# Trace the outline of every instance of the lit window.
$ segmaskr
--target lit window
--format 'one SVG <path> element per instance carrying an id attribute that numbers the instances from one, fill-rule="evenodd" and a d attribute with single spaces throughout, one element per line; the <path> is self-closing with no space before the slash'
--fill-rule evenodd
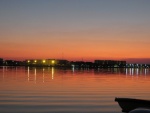
<path id="1" fill-rule="evenodd" d="M 43 64 L 44 63 L 47 61 L 43 60 Z"/>
<path id="2" fill-rule="evenodd" d="M 55 62 L 55 60 L 50 61 L 52 62 L 53 65 Z"/>

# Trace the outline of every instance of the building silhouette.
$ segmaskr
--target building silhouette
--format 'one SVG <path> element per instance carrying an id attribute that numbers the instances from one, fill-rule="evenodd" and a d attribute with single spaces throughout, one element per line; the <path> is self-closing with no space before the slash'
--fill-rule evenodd
<path id="1" fill-rule="evenodd" d="M 3 64 L 3 60 L 4 59 L 0 58 L 0 66 L 4 65 Z"/>
<path id="2" fill-rule="evenodd" d="M 0 60 L 0 66 L 31 66 L 35 67 L 37 66 L 41 67 L 45 66 L 54 67 L 59 67 L 76 68 L 149 68 L 150 66 L 150 64 L 136 64 L 136 63 L 134 64 L 126 63 L 126 61 L 114 60 L 94 60 L 94 62 L 75 61 L 70 61 L 62 59 L 30 59 L 22 61 L 8 60 L 3 60 L 1 57 Z"/>
<path id="3" fill-rule="evenodd" d="M 31 59 L 29 60 L 25 60 L 25 63 L 23 63 L 27 66 L 68 66 L 69 65 L 69 61 L 65 60 L 51 59 L 33 59 L 35 60 Z"/>
<path id="4" fill-rule="evenodd" d="M 94 62 L 96 66 L 102 68 L 106 68 L 111 67 L 109 68 L 114 68 L 117 67 L 115 68 L 120 67 L 125 67 L 126 65 L 126 61 L 122 61 L 112 60 L 95 60 Z"/>

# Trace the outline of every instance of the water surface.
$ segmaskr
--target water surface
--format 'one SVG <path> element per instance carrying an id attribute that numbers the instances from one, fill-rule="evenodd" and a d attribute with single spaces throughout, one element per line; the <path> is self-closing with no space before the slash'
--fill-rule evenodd
<path id="1" fill-rule="evenodd" d="M 53 67 L 38 68 L 32 67 L 0 67 L 0 112 L 3 113 L 121 113 L 121 110 L 117 103 L 114 101 L 115 97 L 125 97 L 145 99 L 150 99 L 150 69 L 116 69 L 118 68 L 112 69 L 99 69 L 95 70 L 85 69 L 57 69 Z"/>

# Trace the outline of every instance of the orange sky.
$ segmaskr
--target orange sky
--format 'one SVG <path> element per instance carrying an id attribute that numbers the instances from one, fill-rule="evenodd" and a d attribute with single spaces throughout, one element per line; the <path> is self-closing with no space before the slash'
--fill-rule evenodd
<path id="1" fill-rule="evenodd" d="M 0 39 L 1 37 L 0 46 L 0 57 L 6 59 L 16 59 L 20 60 L 32 58 L 60 58 L 71 60 L 79 60 L 92 61 L 95 59 L 117 59 L 119 60 L 132 58 L 149 59 L 150 57 L 150 50 L 149 52 L 150 44 L 150 35 L 149 31 L 150 27 L 150 18 L 149 5 L 149 1 L 141 2 L 143 1 L 117 1 L 117 0 L 113 2 L 109 1 L 82 1 L 78 2 L 72 1 L 73 2 L 59 1 L 45 1 L 47 2 L 37 1 L 36 3 L 32 1 L 12 1 L 8 2 L 2 1 L 0 6 L 1 8 L 0 16 L 1 14 L 0 25 Z"/>
<path id="2" fill-rule="evenodd" d="M 104 32 L 104 33 L 100 31 L 94 31 L 89 31 L 69 32 L 63 33 L 65 32 L 59 33 L 55 33 L 51 34 L 51 33 L 44 34 L 40 33 L 34 34 L 31 35 L 27 33 L 26 36 L 20 35 L 17 34 L 17 33 L 10 36 L 9 35 L 5 38 L 10 37 L 12 37 L 12 39 L 7 41 L 3 39 L 3 43 L 0 45 L 1 57 L 6 58 L 17 58 L 21 59 L 32 58 L 62 58 L 71 60 L 72 59 L 76 59 L 80 60 L 83 59 L 87 60 L 102 59 L 117 59 L 138 58 L 150 58 L 150 54 L 149 49 L 150 48 L 149 41 L 148 36 L 149 38 L 149 33 L 146 37 L 145 34 L 141 32 L 142 33 L 135 32 L 135 34 L 125 34 L 117 33 L 117 30 L 113 33 L 109 30 Z M 142 40 L 141 35 L 148 38 L 144 40 Z M 20 37 L 25 39 L 26 40 L 19 39 Z M 122 32 L 123 31 L 118 31 L 118 32 Z"/>

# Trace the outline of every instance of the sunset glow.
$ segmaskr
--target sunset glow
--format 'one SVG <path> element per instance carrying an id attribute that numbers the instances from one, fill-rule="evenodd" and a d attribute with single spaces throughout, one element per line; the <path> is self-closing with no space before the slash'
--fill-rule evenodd
<path id="1" fill-rule="evenodd" d="M 111 1 L 107 0 L 99 0 L 101 1 L 93 0 L 77 0 L 73 1 L 67 0 L 46 0 L 42 1 L 38 0 L 17 0 L 9 1 L 1 0 L 0 3 L 0 46 L 0 58 L 21 60 L 28 59 L 56 59 L 79 60 L 92 61 L 95 59 L 109 59 L 126 60 L 130 62 L 143 62 L 150 63 L 150 31 L 149 33 L 150 25 L 150 0 L 128 0 L 124 1 L 116 0 Z"/>

